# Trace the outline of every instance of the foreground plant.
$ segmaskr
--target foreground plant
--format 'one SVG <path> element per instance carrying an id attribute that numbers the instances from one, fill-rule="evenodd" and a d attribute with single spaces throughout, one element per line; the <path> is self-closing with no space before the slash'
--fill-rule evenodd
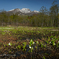
<path id="1" fill-rule="evenodd" d="M 44 59 L 46 59 L 44 55 L 43 58 Z"/>
<path id="2" fill-rule="evenodd" d="M 39 44 L 38 40 L 37 42 L 36 40 L 36 44 Z"/>
<path id="3" fill-rule="evenodd" d="M 26 52 L 26 42 L 23 43 L 24 47 L 23 45 L 23 52 L 25 50 Z"/>
<path id="4" fill-rule="evenodd" d="M 56 45 L 58 49 L 59 46 L 59 40 L 57 44 Z"/>
<path id="5" fill-rule="evenodd" d="M 55 40 L 51 40 L 50 44 L 54 45 L 52 46 L 56 45 L 54 41 Z"/>
<path id="6" fill-rule="evenodd" d="M 40 42 L 36 41 L 36 47 L 35 45 L 36 50 L 36 52 L 39 44 L 39 43 Z"/>
<path id="7" fill-rule="evenodd" d="M 29 46 L 30 50 L 28 51 L 31 52 L 31 59 L 32 59 L 32 55 L 33 47 Z"/>
<path id="8" fill-rule="evenodd" d="M 30 47 L 31 46 L 36 43 L 31 39 L 29 43 Z"/>
<path id="9" fill-rule="evenodd" d="M 49 42 L 47 39 L 46 41 L 47 45 Z"/>
<path id="10" fill-rule="evenodd" d="M 8 43 L 7 45 L 12 46 L 12 43 Z"/>
<path id="11" fill-rule="evenodd" d="M 44 47 L 42 42 L 40 42 L 41 47 L 43 48 Z"/>
<path id="12" fill-rule="evenodd" d="M 11 51 L 10 49 L 9 53 L 13 52 Z"/>
<path id="13" fill-rule="evenodd" d="M 29 46 L 30 50 L 31 54 L 33 50 L 33 47 Z"/>
<path id="14" fill-rule="evenodd" d="M 20 50 L 21 46 L 19 45 L 15 48 L 19 48 Z"/>
<path id="15" fill-rule="evenodd" d="M 29 46 L 30 50 L 28 51 L 31 52 L 31 59 L 32 59 L 32 55 L 33 47 Z"/>
<path id="16" fill-rule="evenodd" d="M 5 44 L 4 47 L 6 46 Z"/>
<path id="17" fill-rule="evenodd" d="M 33 44 L 35 44 L 35 42 L 31 39 L 29 43 L 29 48 L 30 48 L 29 52 L 31 52 L 31 59 L 32 59 L 32 54 L 33 48 Z"/>
<path id="18" fill-rule="evenodd" d="M 46 45 L 43 46 L 46 48 Z"/>
<path id="19" fill-rule="evenodd" d="M 29 43 L 30 52 L 34 51 L 33 50 L 33 45 L 35 42 L 31 39 Z"/>

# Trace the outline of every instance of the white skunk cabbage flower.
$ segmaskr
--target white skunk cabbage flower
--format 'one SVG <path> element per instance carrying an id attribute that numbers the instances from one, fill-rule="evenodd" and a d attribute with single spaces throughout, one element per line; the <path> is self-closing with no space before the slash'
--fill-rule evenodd
<path id="1" fill-rule="evenodd" d="M 29 46 L 30 49 L 33 49 L 33 47 Z"/>
<path id="2" fill-rule="evenodd" d="M 9 43 L 7 44 L 11 46 L 13 44 Z"/>
<path id="3" fill-rule="evenodd" d="M 28 47 L 31 49 L 31 46 Z"/>

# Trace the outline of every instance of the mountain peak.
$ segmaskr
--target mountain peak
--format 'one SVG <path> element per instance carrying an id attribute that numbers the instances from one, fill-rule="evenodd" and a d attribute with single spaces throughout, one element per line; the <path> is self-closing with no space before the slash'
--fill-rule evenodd
<path id="1" fill-rule="evenodd" d="M 27 8 L 23 8 L 22 7 L 21 12 L 26 13 L 30 13 L 31 11 L 31 10 Z"/>
<path id="2" fill-rule="evenodd" d="M 18 11 L 17 12 L 21 10 L 19 8 L 15 8 L 17 9 L 14 9 L 14 11 Z"/>

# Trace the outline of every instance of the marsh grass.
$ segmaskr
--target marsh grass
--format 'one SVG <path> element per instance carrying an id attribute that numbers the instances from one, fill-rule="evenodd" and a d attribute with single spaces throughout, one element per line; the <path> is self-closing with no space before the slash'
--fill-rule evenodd
<path id="1" fill-rule="evenodd" d="M 18 27 L 0 27 L 0 36 L 1 34 L 0 38 L 0 42 L 1 42 L 0 46 L 1 50 L 4 50 L 0 52 L 2 52 L 2 54 L 5 50 L 5 48 L 8 52 L 9 53 L 11 54 L 12 52 L 15 53 L 18 51 L 25 52 L 27 51 L 28 48 L 30 52 L 26 52 L 28 53 L 31 54 L 31 58 L 33 58 L 33 52 L 35 56 L 34 57 L 38 58 L 36 56 L 40 57 L 39 56 L 41 57 L 40 54 L 41 53 L 41 55 L 44 54 L 44 55 L 43 59 L 47 58 L 47 56 L 48 56 L 49 59 L 50 57 L 55 56 L 56 55 L 53 55 L 55 52 L 58 56 L 58 52 L 57 54 L 58 51 L 57 51 L 59 48 L 59 31 L 57 31 L 56 32 L 57 28 L 45 27 L 41 28 L 43 27 L 32 27 L 20 26 Z M 53 54 L 52 54 L 52 56 L 51 56 L 49 57 L 48 55 L 50 55 L 51 53 L 49 54 L 49 52 L 50 52 L 52 51 Z M 48 53 L 46 55 L 43 53 L 46 52 L 47 50 Z M 29 40 L 25 40 L 28 38 L 29 38 Z M 27 45 L 30 47 L 25 46 Z M 41 39 L 45 38 L 44 39 L 44 40 Z M 5 43 L 6 40 L 6 45 Z M 55 31 L 53 31 L 54 29 Z M 36 50 L 36 54 L 35 52 Z M 44 52 L 43 52 L 41 51 L 44 51 Z M 40 40 L 37 40 L 38 39 Z M 2 44 L 3 43 L 5 44 Z M 25 55 L 26 57 L 26 54 Z"/>

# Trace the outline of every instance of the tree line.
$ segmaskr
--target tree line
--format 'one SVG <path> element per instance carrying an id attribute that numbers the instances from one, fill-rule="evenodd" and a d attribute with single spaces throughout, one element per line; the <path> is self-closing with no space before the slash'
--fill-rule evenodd
<path id="1" fill-rule="evenodd" d="M 39 12 L 41 13 L 37 14 L 33 14 L 32 16 L 25 15 L 21 15 L 13 14 L 11 15 L 5 13 L 7 12 L 3 11 L 0 13 L 0 26 L 5 26 L 9 25 L 20 26 L 20 25 L 27 26 L 31 26 L 44 27 L 59 27 L 59 8 L 58 4 L 55 4 L 56 1 L 53 1 L 52 5 L 49 10 L 49 11 L 45 8 L 47 7 L 42 6 Z"/>

